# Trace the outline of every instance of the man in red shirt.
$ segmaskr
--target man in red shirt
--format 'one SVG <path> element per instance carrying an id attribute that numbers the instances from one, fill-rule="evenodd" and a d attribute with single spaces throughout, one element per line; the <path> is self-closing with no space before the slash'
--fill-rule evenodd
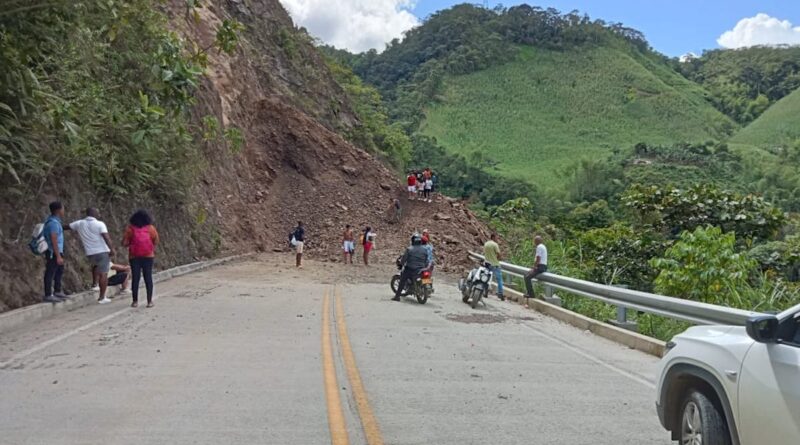
<path id="1" fill-rule="evenodd" d="M 409 200 L 413 200 L 414 199 L 417 192 L 417 180 L 416 176 L 414 172 L 410 172 L 407 179 L 408 186 Z"/>

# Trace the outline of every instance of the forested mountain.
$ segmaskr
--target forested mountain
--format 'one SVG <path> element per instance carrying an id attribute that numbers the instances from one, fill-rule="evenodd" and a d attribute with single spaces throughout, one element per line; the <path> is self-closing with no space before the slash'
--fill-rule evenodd
<path id="1" fill-rule="evenodd" d="M 773 104 L 800 87 L 800 47 L 752 47 L 743 49 L 706 51 L 702 57 L 693 59 L 678 65 L 681 72 L 688 78 L 699 83 L 709 91 L 711 100 L 718 109 L 742 124 L 746 124 L 757 118 Z"/>
<path id="2" fill-rule="evenodd" d="M 797 145 L 800 140 L 800 90 L 799 88 L 770 107 L 758 118 L 736 134 L 731 140 L 732 143 L 750 145 L 766 149 L 773 152 Z"/>

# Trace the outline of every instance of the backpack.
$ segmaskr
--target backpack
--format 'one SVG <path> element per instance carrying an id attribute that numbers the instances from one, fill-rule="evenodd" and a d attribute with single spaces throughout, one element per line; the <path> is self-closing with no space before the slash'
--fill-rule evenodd
<path id="1" fill-rule="evenodd" d="M 41 255 L 48 251 L 49 247 L 43 233 L 44 229 L 44 224 L 40 223 L 34 226 L 32 233 L 32 237 L 28 245 L 34 255 Z"/>
<path id="2" fill-rule="evenodd" d="M 152 255 L 154 250 L 153 242 L 149 230 L 149 226 L 139 227 L 131 226 L 132 232 L 129 247 L 129 251 L 130 257 L 136 258 L 143 257 L 148 257 Z"/>

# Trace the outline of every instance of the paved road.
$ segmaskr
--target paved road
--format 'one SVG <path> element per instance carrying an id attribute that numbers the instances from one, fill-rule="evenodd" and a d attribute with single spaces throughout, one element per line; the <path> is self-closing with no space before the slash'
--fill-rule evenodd
<path id="1" fill-rule="evenodd" d="M 129 309 L 124 302 L 85 308 L 0 336 L 0 444 L 368 444 L 669 444 L 667 435 L 659 426 L 653 408 L 652 370 L 656 359 L 575 329 L 510 303 L 493 302 L 475 311 L 461 303 L 456 290 L 440 282 L 435 297 L 426 305 L 389 302 L 386 281 L 391 270 L 309 263 L 303 272 L 286 268 L 274 257 L 228 265 L 159 284 L 155 309 Z"/>

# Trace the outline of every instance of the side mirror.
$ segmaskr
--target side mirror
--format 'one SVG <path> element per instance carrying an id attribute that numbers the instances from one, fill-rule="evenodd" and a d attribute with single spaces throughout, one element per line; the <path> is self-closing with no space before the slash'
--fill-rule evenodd
<path id="1" fill-rule="evenodd" d="M 746 324 L 746 331 L 751 338 L 757 342 L 762 343 L 776 343 L 779 324 L 777 317 L 770 315 L 760 315 L 749 318 Z"/>

